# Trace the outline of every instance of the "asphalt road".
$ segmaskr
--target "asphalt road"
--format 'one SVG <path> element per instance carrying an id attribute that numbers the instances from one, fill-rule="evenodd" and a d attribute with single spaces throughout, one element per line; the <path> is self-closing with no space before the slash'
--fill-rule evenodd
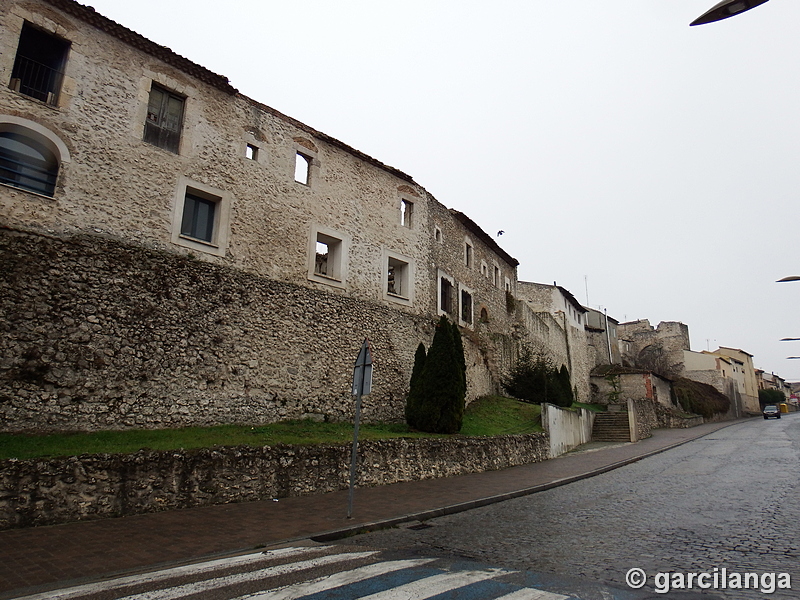
<path id="1" fill-rule="evenodd" d="M 800 598 L 800 412 L 775 420 L 752 419 L 606 474 L 533 495 L 429 521 L 426 528 L 401 528 L 372 533 L 337 542 L 403 551 L 409 554 L 458 557 L 504 568 L 543 574 L 562 582 L 558 592 L 579 594 L 581 598 L 603 598 L 602 585 L 632 591 L 632 597 L 690 598 L 704 592 L 703 598 Z M 632 568 L 642 569 L 647 579 L 644 587 L 634 594 L 625 578 Z M 709 573 L 706 578 L 689 581 L 689 573 Z M 757 583 L 747 578 L 746 573 L 756 573 Z M 793 589 L 781 589 L 789 577 Z M 712 588 L 700 590 L 700 582 Z"/>

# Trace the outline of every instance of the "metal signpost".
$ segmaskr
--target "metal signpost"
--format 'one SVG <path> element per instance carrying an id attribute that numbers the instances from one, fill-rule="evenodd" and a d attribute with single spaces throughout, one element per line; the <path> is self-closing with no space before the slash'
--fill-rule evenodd
<path id="1" fill-rule="evenodd" d="M 355 364 L 354 371 L 352 393 L 356 398 L 356 405 L 354 423 L 354 436 L 351 457 L 349 491 L 347 513 L 347 519 L 352 518 L 352 510 L 357 458 L 357 448 L 361 406 L 361 399 L 363 395 L 367 395 L 371 392 L 372 376 L 372 355 L 369 340 L 365 338 Z"/>

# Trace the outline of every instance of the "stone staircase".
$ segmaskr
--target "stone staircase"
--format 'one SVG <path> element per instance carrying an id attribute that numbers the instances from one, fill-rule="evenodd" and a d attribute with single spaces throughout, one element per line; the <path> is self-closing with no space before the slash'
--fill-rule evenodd
<path id="1" fill-rule="evenodd" d="M 628 412 L 605 412 L 596 414 L 593 426 L 592 435 L 592 441 L 608 441 L 631 442 Z"/>

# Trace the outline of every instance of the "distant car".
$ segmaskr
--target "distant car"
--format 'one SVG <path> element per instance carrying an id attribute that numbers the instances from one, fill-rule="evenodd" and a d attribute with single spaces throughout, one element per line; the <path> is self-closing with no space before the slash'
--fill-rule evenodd
<path id="1" fill-rule="evenodd" d="M 762 411 L 763 417 L 765 420 L 771 418 L 769 417 L 774 417 L 780 419 L 781 415 L 780 409 L 776 406 L 772 405 L 769 405 L 764 407 Z"/>

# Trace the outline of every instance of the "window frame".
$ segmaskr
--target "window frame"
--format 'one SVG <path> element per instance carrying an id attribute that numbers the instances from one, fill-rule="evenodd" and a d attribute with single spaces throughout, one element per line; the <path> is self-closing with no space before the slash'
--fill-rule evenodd
<path id="1" fill-rule="evenodd" d="M 232 195 L 228 192 L 181 176 L 175 192 L 172 227 L 172 243 L 176 245 L 216 256 L 224 257 L 228 246 L 229 239 L 230 208 L 232 201 Z M 214 204 L 214 211 L 211 236 L 211 240 L 207 240 L 184 233 L 184 219 L 187 195 L 205 202 L 210 202 Z"/>
<path id="2" fill-rule="evenodd" d="M 48 129 L 37 123 L 24 118 L 0 113 L 0 132 L 10 132 L 29 139 L 35 144 L 40 146 L 51 153 L 57 164 L 53 180 L 53 195 L 47 194 L 42 191 L 20 186 L 10 182 L 0 182 L 0 185 L 7 186 L 17 190 L 43 197 L 53 199 L 62 183 L 65 168 L 71 161 L 70 153 L 66 145 L 58 136 Z"/>
<path id="3" fill-rule="evenodd" d="M 475 295 L 472 289 L 459 283 L 457 292 L 458 314 L 458 321 L 461 326 L 470 328 L 474 327 Z M 464 318 L 465 314 L 465 306 L 464 297 L 465 293 L 469 298 L 469 310 L 468 319 Z"/>
<path id="4" fill-rule="evenodd" d="M 179 155 L 183 138 L 183 132 L 188 100 L 186 96 L 178 93 L 155 81 L 151 81 L 146 107 L 142 140 L 148 144 Z M 180 115 L 177 120 L 178 124 L 176 129 L 171 129 L 166 126 L 169 115 L 169 104 L 171 99 L 180 100 Z M 154 90 L 163 94 L 157 120 L 151 119 Z"/>
<path id="5" fill-rule="evenodd" d="M 445 315 L 454 320 L 458 318 L 459 312 L 459 307 L 458 288 L 453 277 L 441 270 L 437 270 L 437 294 L 436 298 L 438 316 Z M 451 293 L 449 300 L 449 310 L 443 307 L 443 286 L 442 284 L 443 280 L 448 282 Z"/>
<path id="6" fill-rule="evenodd" d="M 64 83 L 66 66 L 68 62 L 72 42 L 28 21 L 24 21 L 18 37 L 9 84 L 9 88 L 20 94 L 52 106 L 58 107 Z M 33 40 L 22 40 L 26 35 L 39 35 L 48 37 L 52 44 L 53 55 L 59 54 L 57 60 L 50 60 L 48 65 L 44 63 L 41 56 L 35 58 L 21 54 L 21 48 L 25 43 L 35 46 L 39 52 L 43 50 L 42 45 Z M 38 87 L 34 87 L 30 79 L 39 79 Z M 28 74 L 28 69 L 35 69 L 37 73 L 32 76 Z M 47 83 L 42 83 L 44 77 Z M 58 65 L 54 66 L 57 61 Z"/>
<path id="7" fill-rule="evenodd" d="M 415 294 L 415 277 L 414 260 L 407 256 L 389 249 L 384 249 L 383 254 L 381 277 L 382 295 L 385 300 L 405 305 L 413 305 Z M 402 266 L 399 278 L 396 276 L 396 281 L 399 279 L 400 291 L 395 293 L 389 292 L 388 275 L 393 262 L 395 267 Z"/>
<path id="8" fill-rule="evenodd" d="M 307 279 L 314 282 L 342 289 L 346 289 L 347 284 L 350 237 L 336 230 L 313 223 L 310 228 L 307 251 Z M 328 247 L 328 256 L 327 263 L 331 268 L 332 274 L 322 274 L 317 271 L 317 242 L 325 243 Z"/>

